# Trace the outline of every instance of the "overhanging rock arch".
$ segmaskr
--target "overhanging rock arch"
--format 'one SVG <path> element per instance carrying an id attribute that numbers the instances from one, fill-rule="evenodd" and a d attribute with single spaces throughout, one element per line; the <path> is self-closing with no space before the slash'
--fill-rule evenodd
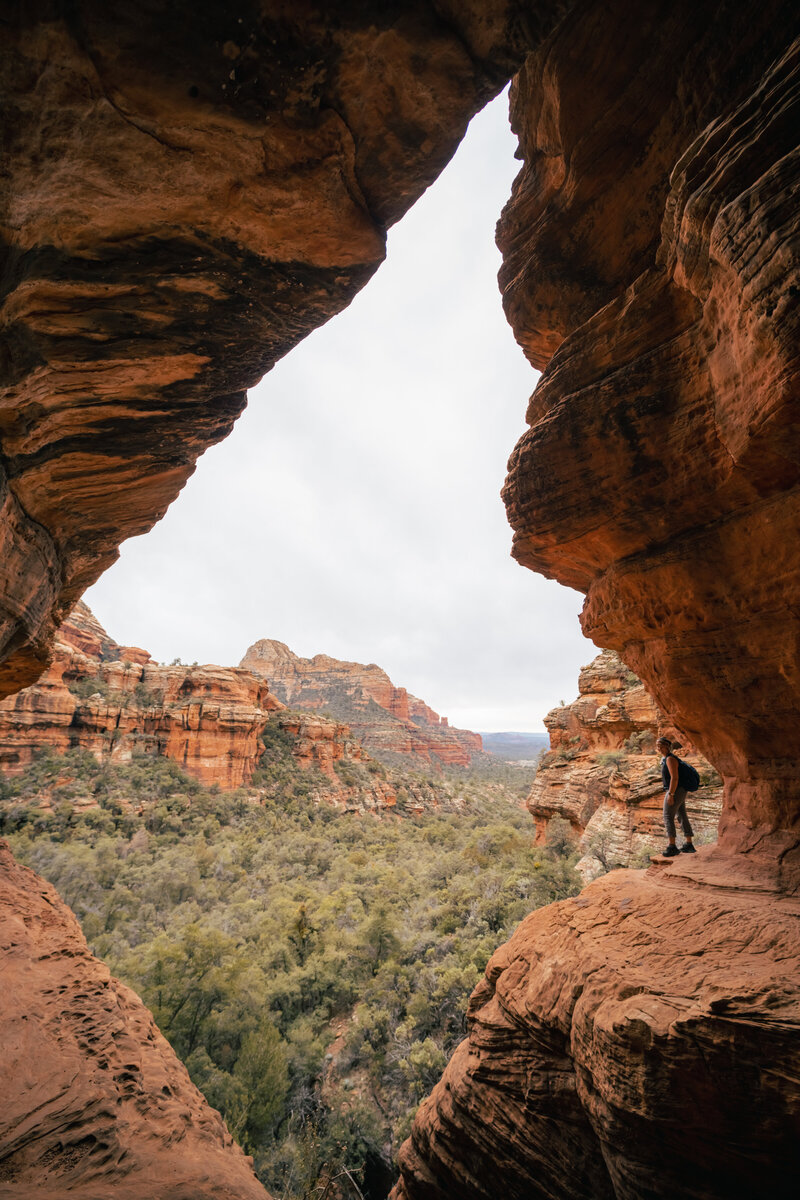
<path id="1" fill-rule="evenodd" d="M 202 448 L 226 434 L 244 402 L 244 389 L 308 331 L 342 307 L 382 260 L 384 231 L 439 172 L 473 113 L 517 70 L 512 103 L 524 164 L 501 225 L 504 304 L 521 345 L 545 374 L 530 404 L 530 429 L 513 454 L 506 496 L 519 561 L 587 591 L 583 625 L 598 644 L 616 648 L 723 773 L 727 800 L 719 851 L 661 881 L 602 881 L 586 892 L 578 916 L 558 907 L 527 922 L 474 998 L 475 1033 L 421 1117 L 405 1158 L 404 1195 L 482 1195 L 502 1184 L 511 1195 L 674 1195 L 688 1171 L 702 1172 L 698 1195 L 753 1195 L 767 1144 L 773 1193 L 790 1161 L 786 1140 L 795 1100 L 775 1082 L 753 1106 L 747 1064 L 778 1054 L 793 1079 L 797 1022 L 798 744 L 800 696 L 800 459 L 797 382 L 797 9 L 789 3 L 597 3 L 435 2 L 313 4 L 56 2 L 20 5 L 2 27 L 9 167 L 3 181 L 3 391 L 0 403 L 0 686 L 8 694 L 37 676 L 59 617 L 113 559 L 120 540 L 149 528 L 181 488 Z M 659 1173 L 660 1144 L 690 1104 L 679 1057 L 704 1073 L 706 1129 L 674 1143 L 675 1165 Z M 675 946 L 652 937 L 659 918 L 706 950 L 710 922 L 722 947 L 689 986 Z M 624 888 L 639 917 L 605 943 L 595 935 L 610 904 L 622 905 Z M 536 1130 L 559 1125 L 566 1134 L 549 1159 Z M 732 956 L 747 965 L 747 988 L 725 966 Z M 482 1072 L 500 1099 L 482 1110 Z M 722 905 L 720 884 L 740 897 L 738 911 Z M 555 1084 L 563 1108 L 538 1103 Z M 558 1183 L 563 1167 L 568 1149 L 577 1174 Z M 512 1136 L 520 1121 L 530 1133 L 522 1150 Z M 645 964 L 630 982 L 632 945 Z"/>

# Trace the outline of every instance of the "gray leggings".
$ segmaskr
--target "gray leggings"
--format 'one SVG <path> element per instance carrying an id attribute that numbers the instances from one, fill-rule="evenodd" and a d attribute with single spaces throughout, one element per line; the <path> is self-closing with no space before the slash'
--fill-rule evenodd
<path id="1" fill-rule="evenodd" d="M 685 809 L 686 789 L 678 786 L 675 793 L 673 805 L 669 803 L 668 793 L 665 793 L 663 808 L 663 817 L 668 839 L 676 839 L 676 829 L 675 818 L 679 819 L 685 837 L 689 838 L 693 837 L 693 830 Z"/>

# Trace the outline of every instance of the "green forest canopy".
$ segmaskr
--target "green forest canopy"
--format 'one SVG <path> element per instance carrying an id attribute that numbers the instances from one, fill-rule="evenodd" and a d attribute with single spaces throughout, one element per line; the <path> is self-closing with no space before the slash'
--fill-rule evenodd
<path id="1" fill-rule="evenodd" d="M 531 819 L 514 790 L 480 778 L 424 780 L 426 792 L 452 811 L 428 811 L 415 818 L 343 814 L 314 801 L 315 775 L 296 766 L 287 740 L 274 735 L 252 787 L 227 795 L 203 787 L 167 759 L 137 758 L 125 767 L 100 766 L 87 751 L 41 756 L 21 777 L 0 779 L 0 821 L 16 855 L 53 883 L 76 914 L 93 951 L 142 996 L 196 1083 L 255 1161 L 259 1176 L 276 1197 L 297 1200 L 320 1194 L 336 1178 L 339 1195 L 385 1196 L 395 1173 L 394 1158 L 419 1102 L 430 1090 L 465 1031 L 465 1004 L 493 952 L 532 909 L 575 893 L 580 885 L 566 823 L 553 823 L 547 847 L 533 847 Z M 53 806 L 49 812 L 36 806 L 43 796 Z"/>

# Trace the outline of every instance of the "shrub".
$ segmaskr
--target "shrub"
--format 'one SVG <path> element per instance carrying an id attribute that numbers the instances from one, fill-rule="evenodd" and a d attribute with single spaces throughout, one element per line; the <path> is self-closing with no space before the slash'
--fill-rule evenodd
<path id="1" fill-rule="evenodd" d="M 597 762 L 599 766 L 606 768 L 616 768 L 625 763 L 627 759 L 627 753 L 623 750 L 612 750 L 603 752 L 597 755 Z"/>

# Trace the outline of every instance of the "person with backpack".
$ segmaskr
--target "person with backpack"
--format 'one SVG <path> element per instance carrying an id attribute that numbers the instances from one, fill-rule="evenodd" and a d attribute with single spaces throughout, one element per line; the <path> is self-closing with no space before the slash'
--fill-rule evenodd
<path id="1" fill-rule="evenodd" d="M 665 792 L 663 808 L 663 817 L 669 843 L 663 853 L 667 857 L 673 857 L 681 853 L 697 853 L 693 843 L 693 830 L 686 811 L 686 792 L 698 790 L 699 778 L 697 771 L 687 763 L 680 760 L 673 750 L 673 746 L 678 747 L 680 743 L 674 743 L 666 737 L 660 737 L 657 742 L 657 751 L 662 754 L 661 770 Z M 676 844 L 676 816 L 679 820 L 685 837 L 685 844 L 678 848 Z"/>

